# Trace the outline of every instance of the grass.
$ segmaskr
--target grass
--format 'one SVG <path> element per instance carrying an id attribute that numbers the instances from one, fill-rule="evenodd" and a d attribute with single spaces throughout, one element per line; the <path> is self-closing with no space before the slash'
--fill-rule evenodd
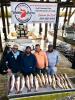
<path id="1" fill-rule="evenodd" d="M 75 92 L 68 92 L 70 93 L 64 92 L 66 93 L 57 93 L 48 95 L 40 96 L 31 97 L 27 98 L 23 98 L 15 99 L 16 100 L 61 100 L 67 96 L 75 96 Z"/>

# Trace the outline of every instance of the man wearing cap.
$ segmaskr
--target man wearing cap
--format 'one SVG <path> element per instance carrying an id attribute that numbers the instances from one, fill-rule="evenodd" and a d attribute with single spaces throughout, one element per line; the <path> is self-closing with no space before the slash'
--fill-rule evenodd
<path id="1" fill-rule="evenodd" d="M 21 62 L 22 67 L 21 68 L 21 72 L 22 72 L 24 76 L 29 75 L 32 73 L 34 76 L 35 72 L 36 64 L 36 60 L 35 56 L 31 53 L 31 48 L 32 47 L 28 46 L 26 48 L 23 56 Z"/>
<path id="2" fill-rule="evenodd" d="M 48 51 L 46 52 L 48 59 L 48 74 L 53 75 L 54 73 L 55 75 L 57 71 L 57 67 L 56 67 L 58 63 L 59 65 L 59 52 L 53 49 L 53 45 L 49 44 L 51 45 L 48 45 Z"/>

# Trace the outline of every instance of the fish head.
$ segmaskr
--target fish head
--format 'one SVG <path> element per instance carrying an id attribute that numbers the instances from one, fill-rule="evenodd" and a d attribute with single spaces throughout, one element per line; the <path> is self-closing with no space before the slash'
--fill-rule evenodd
<path id="1" fill-rule="evenodd" d="M 26 77 L 27 81 L 29 78 L 28 74 Z"/>
<path id="2" fill-rule="evenodd" d="M 33 74 L 31 74 L 30 76 L 32 79 L 33 75 Z"/>
<path id="3" fill-rule="evenodd" d="M 37 77 L 39 77 L 39 74 L 37 74 Z"/>

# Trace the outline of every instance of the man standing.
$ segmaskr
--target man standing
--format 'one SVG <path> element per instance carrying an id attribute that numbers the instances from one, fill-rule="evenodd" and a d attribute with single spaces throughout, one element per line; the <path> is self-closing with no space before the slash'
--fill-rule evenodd
<path id="1" fill-rule="evenodd" d="M 16 82 L 16 86 L 17 94 L 19 92 L 20 80 L 19 73 L 21 69 L 20 62 L 22 54 L 18 49 L 18 45 L 13 45 L 12 49 L 6 56 L 6 60 L 5 61 L 7 69 L 7 72 L 11 79 L 10 86 L 10 92 L 12 92 L 15 86 L 14 86 Z M 15 81 L 15 79 L 16 79 L 16 80 Z"/>
<path id="2" fill-rule="evenodd" d="M 36 64 L 36 60 L 35 56 L 31 53 L 31 47 L 29 46 L 27 46 L 25 50 L 25 52 L 22 58 L 21 65 L 22 65 L 21 70 L 24 76 L 29 75 L 32 73 L 33 75 L 35 72 Z"/>
<path id="3" fill-rule="evenodd" d="M 12 73 L 10 72 L 15 73 L 20 72 L 20 61 L 22 54 L 18 49 L 18 46 L 17 45 L 13 45 L 12 49 L 6 56 L 7 72 L 10 73 Z"/>
<path id="4" fill-rule="evenodd" d="M 48 67 L 48 60 L 45 52 L 44 52 L 40 49 L 40 45 L 38 44 L 37 43 L 35 47 L 35 51 L 34 55 L 36 56 L 37 62 L 36 71 L 38 74 L 45 73 Z"/>
<path id="5" fill-rule="evenodd" d="M 57 66 L 56 68 L 57 64 L 59 64 L 59 55 L 58 51 L 57 51 L 53 49 L 53 45 L 48 45 L 47 58 L 48 56 L 48 74 L 52 74 L 50 75 L 56 74 L 57 70 Z"/>

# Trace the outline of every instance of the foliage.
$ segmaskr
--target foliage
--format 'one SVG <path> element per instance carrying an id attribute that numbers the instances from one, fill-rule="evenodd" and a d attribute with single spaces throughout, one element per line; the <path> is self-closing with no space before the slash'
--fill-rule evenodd
<path id="1" fill-rule="evenodd" d="M 15 100 L 61 100 L 65 97 L 68 96 L 75 95 L 75 92 L 68 92 L 70 93 L 64 92 L 66 93 L 59 93 L 48 95 L 41 96 L 31 97 L 27 98 L 17 99 Z"/>

